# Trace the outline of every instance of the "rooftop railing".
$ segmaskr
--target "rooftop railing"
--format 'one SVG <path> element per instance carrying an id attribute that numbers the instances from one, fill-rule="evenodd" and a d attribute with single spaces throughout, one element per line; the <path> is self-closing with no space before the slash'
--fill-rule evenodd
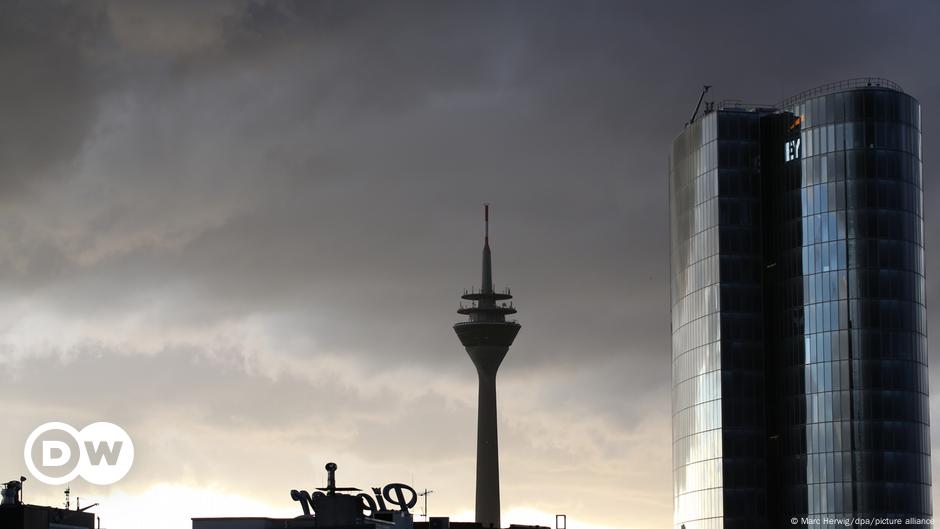
<path id="1" fill-rule="evenodd" d="M 749 111 L 757 109 L 772 109 L 777 108 L 773 105 L 747 102 L 739 99 L 726 99 L 719 102 L 717 106 L 717 110 L 742 110 Z"/>
<path id="2" fill-rule="evenodd" d="M 887 79 L 874 77 L 865 77 L 863 78 L 854 78 L 830 83 L 823 85 L 801 92 L 778 103 L 775 108 L 785 109 L 789 108 L 807 99 L 846 90 L 861 88 L 885 88 L 903 93 L 904 91 L 902 87 L 896 83 Z"/>

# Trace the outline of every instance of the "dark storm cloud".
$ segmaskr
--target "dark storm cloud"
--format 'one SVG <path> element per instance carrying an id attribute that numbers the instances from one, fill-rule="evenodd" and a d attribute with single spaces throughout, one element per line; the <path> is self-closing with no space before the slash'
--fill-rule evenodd
<path id="1" fill-rule="evenodd" d="M 87 136 L 96 114 L 97 91 L 104 88 L 93 58 L 99 33 L 106 25 L 99 12 L 79 3 L 51 3 L 11 0 L 3 3 L 0 21 L 0 69 L 3 73 L 3 81 L 0 85 L 2 116 L 0 120 L 0 195 L 4 204 L 21 195 L 35 182 L 60 178 L 69 160 L 76 156 Z"/>
<path id="2" fill-rule="evenodd" d="M 561 462 L 589 453 L 591 471 L 612 490 L 638 475 L 657 486 L 666 510 L 650 518 L 668 524 L 668 448 L 648 454 L 637 443 L 668 437 L 669 331 L 666 187 L 667 153 L 706 83 L 714 85 L 708 99 L 736 98 L 771 103 L 822 82 L 877 74 L 897 81 L 923 103 L 928 213 L 940 205 L 931 187 L 932 124 L 940 122 L 940 74 L 925 65 L 924 50 L 939 49 L 936 4 L 690 2 L 639 6 L 620 2 L 232 2 L 4 2 L 0 26 L 0 194 L 0 294 L 2 378 L 22 389 L 22 404 L 35 404 L 22 429 L 54 404 L 32 384 L 56 357 L 77 358 L 109 375 L 127 373 L 112 390 L 90 388 L 74 401 L 102 407 L 124 393 L 156 416 L 206 424 L 186 441 L 195 446 L 235 425 L 256 436 L 274 424 L 294 424 L 292 407 L 310 383 L 310 400 L 342 399 L 354 420 L 343 427 L 412 439 L 416 421 L 454 427 L 472 415 L 473 369 L 450 329 L 461 289 L 480 284 L 481 202 L 493 201 L 492 243 L 497 286 L 512 286 L 523 328 L 501 374 L 507 412 L 507 448 Z M 366 393 L 318 387 L 313 379 L 287 376 L 290 366 L 335 361 L 335 377 L 345 385 L 392 369 L 401 388 L 430 385 L 427 394 Z M 423 441 L 394 448 L 410 456 L 433 454 L 443 469 L 467 443 L 450 450 Z M 541 445 L 554 420 L 579 422 L 592 435 Z M 538 460 L 519 457 L 516 474 L 571 479 L 569 467 L 537 468 Z M 364 460 L 381 457 L 366 435 L 339 436 Z M 425 411 L 385 418 L 372 413 L 382 401 Z M 604 458 L 615 460 L 619 481 L 604 473 Z M 937 231 L 927 229 L 928 249 L 937 246 Z M 938 295 L 930 266 L 929 301 Z M 448 383 L 460 396 L 447 407 Z M 190 413 L 183 403 L 202 403 Z"/>

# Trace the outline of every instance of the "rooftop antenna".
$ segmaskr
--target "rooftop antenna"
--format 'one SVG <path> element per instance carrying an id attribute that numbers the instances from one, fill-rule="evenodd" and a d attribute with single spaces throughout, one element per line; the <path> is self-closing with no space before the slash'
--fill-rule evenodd
<path id="1" fill-rule="evenodd" d="M 70 506 L 70 487 L 69 487 L 64 491 L 65 497 L 65 510 L 69 510 Z"/>
<path id="2" fill-rule="evenodd" d="M 424 511 L 423 515 L 427 520 L 428 516 L 428 506 L 427 508 L 428 495 L 434 492 L 435 491 L 431 490 L 425 489 L 424 492 L 418 494 L 418 496 L 423 497 L 424 497 Z"/>
<path id="3" fill-rule="evenodd" d="M 701 95 L 690 119 L 686 126 L 691 125 L 695 120 L 698 112 L 700 108 L 705 95 L 713 85 L 703 85 L 703 90 Z"/>

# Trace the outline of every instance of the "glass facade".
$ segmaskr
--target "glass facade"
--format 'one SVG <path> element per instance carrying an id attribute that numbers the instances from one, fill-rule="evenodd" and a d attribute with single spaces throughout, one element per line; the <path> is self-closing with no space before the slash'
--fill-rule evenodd
<path id="1" fill-rule="evenodd" d="M 674 516 L 677 523 L 684 523 L 687 529 L 722 529 L 723 504 L 721 383 L 719 250 L 718 241 L 718 170 L 717 114 L 712 114 L 691 125 L 675 144 L 672 158 L 670 184 L 672 257 L 672 316 Z"/>
<path id="2" fill-rule="evenodd" d="M 782 110 L 718 110 L 691 125 L 675 140 L 670 171 L 671 210 L 675 527 L 801 527 L 841 527 L 844 518 L 930 518 L 929 432 L 919 103 L 894 89 L 860 87 L 793 100 Z"/>

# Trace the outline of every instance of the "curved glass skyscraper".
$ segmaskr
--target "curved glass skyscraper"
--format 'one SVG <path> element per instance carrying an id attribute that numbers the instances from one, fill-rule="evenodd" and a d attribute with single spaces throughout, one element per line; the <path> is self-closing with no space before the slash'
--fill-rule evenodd
<path id="1" fill-rule="evenodd" d="M 725 105 L 687 126 L 674 143 L 670 174 L 672 256 L 673 418 L 675 528 L 842 527 L 847 519 L 900 518 L 906 527 L 926 527 L 931 513 L 920 123 L 919 103 L 888 80 L 860 79 L 819 87 L 772 107 Z"/>

